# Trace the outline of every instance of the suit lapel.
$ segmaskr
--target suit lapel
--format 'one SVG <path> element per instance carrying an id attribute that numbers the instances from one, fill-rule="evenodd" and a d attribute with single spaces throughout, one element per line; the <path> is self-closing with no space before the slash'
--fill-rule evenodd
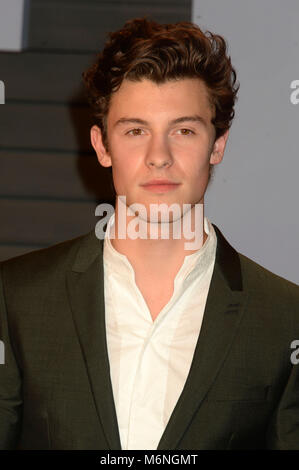
<path id="1" fill-rule="evenodd" d="M 92 232 L 83 239 L 74 264 L 72 270 L 67 273 L 67 288 L 74 322 L 85 362 L 96 409 L 108 444 L 108 448 L 115 450 L 121 449 L 121 447 L 111 381 L 106 339 L 104 300 L 103 250 L 103 241 L 96 238 L 95 234 Z"/>
<path id="2" fill-rule="evenodd" d="M 188 426 L 194 414 L 200 406 L 222 366 L 231 346 L 240 323 L 247 295 L 242 291 L 242 279 L 239 256 L 225 239 L 218 228 L 214 226 L 217 237 L 217 247 L 215 265 L 208 295 L 201 329 L 198 339 L 189 373 L 185 385 L 159 443 L 157 450 L 170 450 L 175 449 Z"/>

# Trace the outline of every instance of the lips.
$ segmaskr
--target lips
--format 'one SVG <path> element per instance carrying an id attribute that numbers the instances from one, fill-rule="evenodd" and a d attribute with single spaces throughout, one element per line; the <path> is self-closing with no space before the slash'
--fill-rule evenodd
<path id="1" fill-rule="evenodd" d="M 169 180 L 155 179 L 156 180 L 151 180 L 140 186 L 143 186 L 145 190 L 160 194 L 163 193 L 176 189 L 180 184 Z"/>
<path id="2" fill-rule="evenodd" d="M 169 180 L 163 179 L 153 179 L 155 180 L 151 180 L 146 183 L 142 184 L 142 186 L 146 186 L 161 185 L 176 185 L 180 184 Z"/>

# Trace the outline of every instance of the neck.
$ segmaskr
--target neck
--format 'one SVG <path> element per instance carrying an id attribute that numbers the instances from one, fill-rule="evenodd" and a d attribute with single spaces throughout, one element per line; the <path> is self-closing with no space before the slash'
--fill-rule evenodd
<path id="1" fill-rule="evenodd" d="M 111 239 L 112 246 L 119 252 L 127 256 L 135 271 L 146 271 L 159 279 L 171 274 L 176 274 L 183 262 L 186 255 L 189 255 L 199 250 L 203 245 L 207 239 L 207 235 L 204 230 L 204 204 L 194 206 L 183 216 L 175 220 L 171 220 L 167 223 L 153 222 L 148 218 L 143 219 L 129 212 L 124 204 L 119 202 L 117 197 L 115 208 L 115 225 L 114 238 Z M 138 234 L 138 236 L 133 238 L 132 233 Z"/>

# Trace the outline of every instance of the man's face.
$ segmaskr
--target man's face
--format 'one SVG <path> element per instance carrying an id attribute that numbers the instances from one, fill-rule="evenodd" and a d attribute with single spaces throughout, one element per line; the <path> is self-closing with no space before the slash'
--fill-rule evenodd
<path id="1" fill-rule="evenodd" d="M 100 129 L 94 125 L 91 131 L 91 139 L 101 165 L 107 167 L 112 165 L 114 186 L 117 196 L 125 195 L 127 207 L 134 203 L 142 203 L 149 212 L 149 204 L 154 203 L 179 204 L 182 210 L 182 204 L 191 204 L 202 203 L 209 179 L 209 165 L 218 163 L 222 160 L 228 132 L 214 142 L 215 130 L 211 123 L 212 113 L 205 84 L 199 80 L 187 78 L 176 81 L 171 81 L 158 85 L 146 79 L 139 82 L 124 80 L 119 90 L 112 97 L 107 118 L 107 134 L 109 146 L 109 153 L 104 149 Z M 178 184 L 170 186 L 144 186 L 152 180 L 167 180 Z"/>

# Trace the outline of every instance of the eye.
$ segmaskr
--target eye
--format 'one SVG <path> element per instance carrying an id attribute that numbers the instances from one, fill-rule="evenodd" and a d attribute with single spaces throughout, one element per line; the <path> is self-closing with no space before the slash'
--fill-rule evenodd
<path id="1" fill-rule="evenodd" d="M 189 135 L 195 134 L 194 131 L 191 130 L 186 128 L 182 128 L 184 129 L 179 129 L 179 133 L 180 132 L 182 131 L 182 135 L 188 136 Z"/>
<path id="2" fill-rule="evenodd" d="M 132 129 L 127 132 L 126 131 L 126 135 L 130 135 L 137 136 L 142 135 L 141 132 L 142 134 L 142 129 L 140 128 L 136 128 Z"/>

